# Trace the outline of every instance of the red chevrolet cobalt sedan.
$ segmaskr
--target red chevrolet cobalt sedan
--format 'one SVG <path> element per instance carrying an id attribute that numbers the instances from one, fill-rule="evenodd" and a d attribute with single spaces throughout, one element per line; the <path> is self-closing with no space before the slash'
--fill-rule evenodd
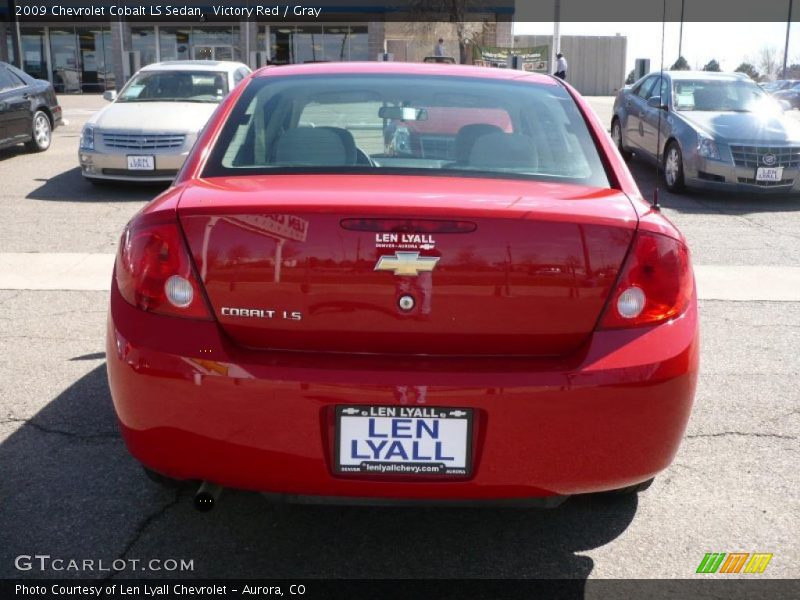
<path id="1" fill-rule="evenodd" d="M 122 235 L 113 277 L 107 338 L 108 371 L 113 400 L 127 447 L 155 479 L 201 481 L 209 504 L 223 486 L 306 499 L 447 502 L 551 503 L 580 492 L 641 491 L 674 458 L 689 417 L 698 369 L 698 324 L 695 285 L 686 242 L 680 232 L 642 197 L 603 126 L 576 91 L 559 79 L 519 71 L 434 64 L 339 63 L 265 68 L 249 77 L 219 105 L 173 185 L 133 218 Z M 416 131 L 413 145 L 402 133 Z"/>

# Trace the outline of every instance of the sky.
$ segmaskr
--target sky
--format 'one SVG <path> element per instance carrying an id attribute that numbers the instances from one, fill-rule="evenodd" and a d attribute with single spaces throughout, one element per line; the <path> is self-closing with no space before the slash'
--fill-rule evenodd
<path id="1" fill-rule="evenodd" d="M 758 68 L 757 57 L 760 49 L 765 46 L 775 47 L 782 56 L 786 34 L 786 23 L 711 23 L 687 22 L 683 25 L 683 39 L 681 52 L 692 68 L 701 68 L 712 59 L 716 59 L 724 70 L 732 71 L 743 62 L 750 62 Z M 625 22 L 613 23 L 609 22 L 585 23 L 561 23 L 561 35 L 614 35 L 618 33 L 627 37 L 627 71 L 633 69 L 635 58 L 650 58 L 652 71 L 659 68 L 661 57 L 662 24 L 650 22 L 635 23 Z M 680 24 L 668 22 L 666 26 L 664 67 L 668 68 L 677 59 Z M 553 34 L 553 23 L 515 22 L 514 35 Z M 800 23 L 793 23 L 790 32 L 788 62 L 800 63 Z"/>

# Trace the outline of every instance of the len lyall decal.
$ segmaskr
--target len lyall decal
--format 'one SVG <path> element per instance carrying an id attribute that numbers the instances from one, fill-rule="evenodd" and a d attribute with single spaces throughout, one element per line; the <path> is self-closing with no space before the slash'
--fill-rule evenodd
<path id="1" fill-rule="evenodd" d="M 727 574 L 738 573 L 744 573 L 759 574 L 764 572 L 767 566 L 773 557 L 773 553 L 706 553 L 704 557 L 697 568 L 696 572 L 705 574 L 710 573 L 723 573 Z"/>

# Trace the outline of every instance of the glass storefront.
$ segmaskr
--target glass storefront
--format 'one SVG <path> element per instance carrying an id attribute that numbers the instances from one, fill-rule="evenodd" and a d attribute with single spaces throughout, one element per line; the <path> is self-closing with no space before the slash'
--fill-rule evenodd
<path id="1" fill-rule="evenodd" d="M 198 60 L 219 60 L 236 61 L 241 60 L 239 49 L 239 27 L 218 27 L 206 26 L 204 27 L 192 27 L 191 36 L 193 51 L 193 59 Z"/>
<path id="2" fill-rule="evenodd" d="M 47 70 L 47 66 L 44 28 L 40 27 L 32 28 L 25 28 L 21 29 L 22 67 L 25 72 L 38 79 L 49 79 Z"/>
<path id="3" fill-rule="evenodd" d="M 161 60 L 227 60 L 247 62 L 250 56 L 245 56 L 244 32 L 239 25 L 129 25 L 123 37 L 123 54 L 116 56 L 112 45 L 111 24 L 75 25 L 53 24 L 49 26 L 24 26 L 20 28 L 21 67 L 32 76 L 51 81 L 57 93 L 98 92 L 115 88 L 115 60 L 121 61 L 123 74 Z M 368 25 L 333 24 L 329 25 L 286 24 L 277 26 L 259 26 L 256 39 L 251 40 L 251 51 L 266 52 L 272 64 L 302 63 L 307 62 L 368 60 Z M 7 28 L 6 43 L 9 58 L 18 65 L 11 29 Z"/>
<path id="4" fill-rule="evenodd" d="M 99 92 L 114 88 L 114 79 L 110 29 L 103 26 L 98 25 L 85 27 L 66 26 L 52 27 L 21 27 L 22 69 L 33 77 L 52 81 L 56 93 L 87 92 Z"/>
<path id="5" fill-rule="evenodd" d="M 5 27 L 6 54 L 5 55 L 7 62 L 13 64 L 17 64 L 16 57 L 16 50 L 15 52 L 13 33 L 11 27 Z"/>
<path id="6" fill-rule="evenodd" d="M 191 27 L 160 27 L 159 32 L 159 41 L 161 56 L 161 60 L 187 60 L 191 59 L 190 43 L 191 31 Z"/>
<path id="7" fill-rule="evenodd" d="M 78 37 L 79 63 L 81 67 L 81 78 L 82 92 L 101 92 L 115 87 L 113 67 L 111 33 L 108 28 L 94 27 L 90 28 L 77 28 Z"/>
<path id="8" fill-rule="evenodd" d="M 131 27 L 131 39 L 130 50 L 139 53 L 139 67 L 152 63 L 157 62 L 156 30 L 154 26 L 148 27 Z"/>
<path id="9" fill-rule="evenodd" d="M 269 44 L 268 48 L 271 64 L 281 64 L 327 61 L 357 61 L 368 60 L 368 31 L 367 26 L 332 25 L 314 26 L 278 26 L 269 28 Z M 267 28 L 263 27 L 258 31 L 259 48 L 264 48 L 266 44 Z"/>

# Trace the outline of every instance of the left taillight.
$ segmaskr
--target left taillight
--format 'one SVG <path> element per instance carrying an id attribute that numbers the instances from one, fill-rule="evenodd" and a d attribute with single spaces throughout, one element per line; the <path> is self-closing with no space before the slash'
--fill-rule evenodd
<path id="1" fill-rule="evenodd" d="M 207 306 L 197 277 L 177 223 L 173 221 L 161 222 L 148 222 L 146 217 L 128 225 L 122 237 L 116 259 L 115 270 L 117 286 L 124 299 L 141 310 L 171 316 L 208 320 L 212 318 Z"/>

